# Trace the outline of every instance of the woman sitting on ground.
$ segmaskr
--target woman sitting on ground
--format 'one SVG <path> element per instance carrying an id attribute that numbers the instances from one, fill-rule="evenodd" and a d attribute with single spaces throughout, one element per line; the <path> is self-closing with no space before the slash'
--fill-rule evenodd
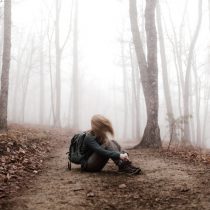
<path id="1" fill-rule="evenodd" d="M 81 170 L 83 171 L 96 172 L 101 171 L 108 161 L 110 157 L 119 168 L 119 172 L 130 174 L 139 174 L 141 171 L 141 169 L 132 165 L 128 158 L 128 154 L 122 151 L 120 145 L 116 141 L 112 140 L 108 140 L 107 134 L 115 135 L 114 133 L 111 122 L 103 116 L 99 115 L 94 115 L 91 120 L 91 130 L 87 131 L 82 149 L 82 154 L 83 152 L 84 157 L 81 163 Z"/>

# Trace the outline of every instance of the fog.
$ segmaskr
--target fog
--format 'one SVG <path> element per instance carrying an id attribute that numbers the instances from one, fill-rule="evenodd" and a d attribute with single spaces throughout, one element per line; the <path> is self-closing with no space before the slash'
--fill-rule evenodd
<path id="1" fill-rule="evenodd" d="M 129 1 L 122 0 L 18 0 L 12 0 L 12 36 L 11 61 L 9 85 L 8 120 L 13 123 L 29 123 L 71 128 L 76 128 L 80 130 L 90 129 L 90 120 L 93 114 L 103 114 L 112 121 L 115 132 L 115 137 L 121 141 L 138 142 L 143 135 L 147 120 L 145 100 L 139 73 L 139 69 L 132 36 L 129 14 Z M 191 1 L 185 0 L 161 0 L 159 1 L 165 47 L 168 76 L 174 118 L 177 119 L 184 115 L 183 99 L 182 94 L 180 70 L 185 75 L 187 67 L 189 51 L 198 19 L 198 4 L 200 0 Z M 210 125 L 209 114 L 210 80 L 209 61 L 210 25 L 209 21 L 210 15 L 208 1 L 203 1 L 201 25 L 199 29 L 199 33 L 193 51 L 189 87 L 189 107 L 190 142 L 210 147 L 210 133 L 208 129 Z M 164 95 L 164 89 L 159 41 L 157 54 L 158 62 L 158 85 L 159 103 L 158 120 L 162 140 L 169 141 L 170 135 L 167 117 L 166 101 Z M 138 22 L 145 53 L 147 52 L 146 43 L 146 34 L 144 24 L 145 20 L 144 16 L 145 0 L 137 0 L 138 16 Z M 179 138 L 181 138 L 183 124 L 179 123 L 176 129 Z M 1 5 L 1 20 L 0 31 L 3 32 L 3 5 Z M 60 110 L 59 121 L 55 122 L 57 106 Z M 58 80 L 58 55 L 60 59 L 60 83 Z M 0 47 L 3 51 L 3 41 L 1 37 Z M 138 112 L 135 107 L 135 103 L 139 103 Z M 179 51 L 179 58 L 176 54 L 176 46 Z M 139 94 L 135 93 L 134 90 L 140 89 Z M 140 121 L 137 127 L 137 117 Z M 56 17 L 56 4 L 58 13 Z M 58 95 L 60 87 L 60 100 Z M 157 29 L 158 39 L 160 35 Z M 136 136 L 139 130 L 140 136 Z"/>

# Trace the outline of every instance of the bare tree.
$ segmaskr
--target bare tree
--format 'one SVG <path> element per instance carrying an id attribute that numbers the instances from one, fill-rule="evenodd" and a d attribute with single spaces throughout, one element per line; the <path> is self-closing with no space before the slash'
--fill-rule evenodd
<path id="1" fill-rule="evenodd" d="M 206 128 L 208 116 L 209 105 L 210 95 L 210 86 L 206 88 L 208 89 L 207 90 L 205 96 L 206 104 L 205 102 L 204 115 L 203 125 L 202 132 L 202 139 L 201 146 L 205 147 L 206 145 L 205 146 L 206 141 L 205 136 L 206 138 Z"/>
<path id="2" fill-rule="evenodd" d="M 41 23 L 40 41 L 40 60 L 39 58 L 40 64 L 40 93 L 39 110 L 39 123 L 42 124 L 43 124 L 44 120 L 44 116 L 45 100 L 45 87 L 44 70 L 44 43 L 43 26 L 43 19 Z"/>
<path id="3" fill-rule="evenodd" d="M 124 101 L 124 117 L 123 134 L 124 138 L 128 137 L 127 136 L 128 124 L 128 93 L 127 74 L 126 61 L 125 54 L 125 47 L 126 41 L 124 41 L 123 35 L 122 33 L 122 37 L 120 41 L 121 55 L 122 66 L 123 76 L 123 91 L 124 97 L 123 95 Z"/>
<path id="4" fill-rule="evenodd" d="M 51 104 L 51 110 L 50 115 L 51 117 L 51 111 L 52 113 L 53 121 L 53 125 L 55 125 L 55 113 L 54 98 L 53 80 L 52 75 L 52 60 L 51 49 L 51 45 L 53 33 L 50 36 L 49 31 L 47 35 L 48 39 L 49 46 L 48 48 L 48 52 L 49 68 L 49 74 L 50 84 L 50 88 Z M 50 118 L 49 121 L 49 125 L 51 121 L 51 120 Z"/>
<path id="5" fill-rule="evenodd" d="M 186 72 L 185 77 L 184 96 L 184 115 L 187 119 L 185 123 L 184 124 L 184 134 L 182 138 L 182 142 L 184 145 L 189 144 L 190 144 L 190 136 L 189 119 L 188 119 L 190 115 L 189 110 L 189 87 L 191 70 L 193 55 L 195 45 L 200 31 L 202 16 L 202 4 L 203 0 L 199 0 L 198 3 L 198 19 L 196 27 L 190 46 L 187 62 Z"/>
<path id="6" fill-rule="evenodd" d="M 55 116 L 55 126 L 61 127 L 60 126 L 60 112 L 61 94 L 61 58 L 60 41 L 60 16 L 61 4 L 59 0 L 55 0 L 56 2 L 56 11 L 55 28 L 55 41 L 56 59 L 56 79 L 55 83 L 56 89 L 56 98 L 55 103 L 56 101 Z"/>
<path id="7" fill-rule="evenodd" d="M 32 37 L 31 43 L 31 47 L 28 59 L 26 61 L 25 68 L 25 72 L 24 77 L 22 83 L 23 81 L 23 91 L 22 95 L 21 112 L 21 122 L 24 123 L 25 121 L 25 115 L 26 99 L 27 99 L 29 83 L 31 78 L 31 74 L 33 66 L 33 62 L 35 51 L 34 41 L 34 37 Z"/>
<path id="8" fill-rule="evenodd" d="M 0 130 L 3 130 L 7 129 L 7 114 L 8 98 L 9 80 L 9 76 L 11 47 L 11 0 L 6 0 L 8 1 L 4 1 L 4 35 L 3 54 L 2 68 L 1 83 L 0 103 Z"/>
<path id="9" fill-rule="evenodd" d="M 131 61 L 132 81 L 132 90 L 134 103 L 134 107 L 130 107 L 134 110 L 136 110 L 132 113 L 136 116 L 133 116 L 133 121 L 135 120 L 135 127 L 136 139 L 139 140 L 140 140 L 140 135 L 141 131 L 140 124 L 140 80 L 138 66 L 137 62 L 135 58 L 136 58 L 136 56 L 131 44 L 130 45 L 130 57 Z"/>
<path id="10" fill-rule="evenodd" d="M 179 30 L 179 37 L 177 34 L 175 26 L 173 21 L 171 15 L 170 7 L 167 5 L 168 7 L 170 24 L 171 24 L 173 35 L 173 39 L 168 35 L 167 37 L 172 45 L 173 51 L 174 61 L 176 69 L 177 77 L 178 88 L 179 96 L 179 108 L 180 116 L 182 116 L 183 115 L 182 104 L 181 102 L 183 101 L 184 93 L 184 70 L 182 58 L 183 54 L 183 31 L 186 15 L 187 14 L 188 2 L 190 0 L 186 0 L 185 3 L 182 18 Z"/>
<path id="11" fill-rule="evenodd" d="M 184 43 L 183 30 L 185 22 L 185 17 L 187 13 L 188 1 L 189 0 L 186 0 L 185 3 L 182 19 L 179 31 L 179 39 L 178 36 L 177 36 L 173 21 L 172 20 L 170 12 L 170 8 L 168 6 L 169 12 L 169 17 L 173 32 L 174 37 L 173 40 L 168 36 L 169 39 L 172 45 L 174 54 L 174 60 L 176 68 L 179 93 L 179 101 L 180 117 L 181 115 L 183 120 L 182 139 L 182 144 L 185 145 L 189 145 L 191 140 L 190 135 L 190 125 L 189 120 L 191 116 L 189 108 L 190 92 L 191 85 L 190 87 L 191 70 L 193 63 L 192 64 L 194 49 L 196 44 L 200 29 L 202 17 L 202 1 L 198 1 L 198 18 L 196 27 L 192 37 L 192 41 L 191 41 L 188 55 L 186 55 L 186 49 L 184 49 Z M 182 108 L 180 101 L 181 103 L 181 98 L 183 99 L 183 110 L 181 110 Z M 184 73 L 184 65 L 186 65 L 186 72 L 184 76 Z M 187 57 L 186 58 L 186 63 L 184 59 L 183 61 L 183 56 Z M 194 125 L 192 121 L 191 123 L 191 127 L 195 126 Z M 182 98 L 181 96 L 180 98 L 181 93 L 182 91 Z M 192 111 L 193 107 L 191 107 Z"/>
<path id="12" fill-rule="evenodd" d="M 161 147 L 160 132 L 158 122 L 158 78 L 157 55 L 157 36 L 155 22 L 155 16 L 156 0 L 146 0 L 145 19 L 145 25 L 147 40 L 147 60 L 144 52 L 138 25 L 137 16 L 136 0 L 129 0 L 130 10 L 130 16 L 131 28 L 132 34 L 140 71 L 143 89 L 144 94 L 146 103 L 147 115 L 147 124 L 143 136 L 142 140 L 137 147 L 141 146 L 144 147 Z"/>
<path id="13" fill-rule="evenodd" d="M 16 60 L 17 65 L 16 70 L 15 80 L 14 84 L 13 95 L 13 102 L 12 113 L 13 119 L 16 123 L 18 121 L 17 114 L 17 108 L 18 98 L 20 90 L 21 72 L 22 65 L 24 57 L 24 54 L 29 43 L 28 44 L 29 39 L 27 39 L 26 43 L 25 43 L 23 48 L 20 47 L 24 44 L 23 43 L 22 38 L 20 41 L 19 39 L 18 54 Z M 21 36 L 23 36 L 22 32 L 21 31 Z"/>
<path id="14" fill-rule="evenodd" d="M 56 5 L 55 10 L 56 10 L 55 27 L 55 42 L 56 60 L 56 80 L 55 82 L 56 86 L 55 90 L 56 94 L 55 101 L 55 126 L 60 127 L 61 125 L 60 115 L 61 103 L 61 65 L 62 55 L 65 47 L 67 43 L 71 32 L 72 14 L 73 2 L 70 14 L 69 29 L 65 39 L 62 46 L 60 43 L 60 23 L 61 5 L 61 0 L 55 0 Z"/>
<path id="15" fill-rule="evenodd" d="M 72 80 L 73 86 L 72 85 L 73 91 L 73 126 L 74 128 L 78 128 L 79 124 L 79 83 L 78 85 L 79 79 L 79 75 L 78 58 L 78 0 L 76 0 L 75 3 L 74 20 L 73 45 L 73 82 Z"/>
<path id="16" fill-rule="evenodd" d="M 201 89 L 200 81 L 198 76 L 197 69 L 196 58 L 194 54 L 193 59 L 193 69 L 195 84 L 194 89 L 195 87 L 195 103 L 196 119 L 196 142 L 197 146 L 201 146 L 202 144 L 201 132 L 200 117 L 200 105 L 201 99 L 200 95 Z"/>
<path id="17" fill-rule="evenodd" d="M 157 3 L 157 11 L 156 9 L 158 31 L 159 39 L 160 50 L 161 62 L 162 71 L 163 87 L 166 104 L 167 113 L 169 125 L 169 132 L 171 135 L 174 119 L 175 121 L 173 110 L 171 98 L 169 83 L 168 74 L 167 62 L 165 48 L 165 44 L 164 40 L 161 16 L 161 10 L 159 0 Z M 172 139 L 176 141 L 177 139 L 177 137 L 176 132 L 173 132 L 173 134 Z"/>

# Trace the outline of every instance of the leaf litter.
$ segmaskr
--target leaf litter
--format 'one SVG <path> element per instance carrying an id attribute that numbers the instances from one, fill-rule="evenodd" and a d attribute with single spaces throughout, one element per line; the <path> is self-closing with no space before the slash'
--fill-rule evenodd
<path id="1" fill-rule="evenodd" d="M 134 164 L 140 166 L 144 173 L 141 175 L 132 177 L 124 175 L 119 175 L 114 164 L 110 161 L 102 172 L 98 173 L 81 173 L 79 167 L 74 164 L 71 171 L 67 171 L 67 159 L 66 154 L 69 144 L 69 138 L 70 132 L 60 130 L 18 127 L 15 126 L 10 128 L 7 136 L 11 135 L 10 140 L 3 135 L 0 138 L 0 156 L 1 160 L 0 173 L 2 177 L 0 188 L 0 200 L 4 201 L 4 205 L 2 209 L 14 209 L 18 210 L 31 209 L 134 209 L 177 209 L 181 210 L 188 209 L 210 209 L 210 203 L 209 199 L 210 191 L 210 178 L 208 156 L 208 152 L 200 154 L 199 150 L 180 150 L 171 148 L 170 150 L 163 149 L 159 151 L 150 149 L 130 150 L 130 157 Z M 44 163 L 47 167 L 42 167 Z M 33 176 L 37 178 L 32 180 Z"/>

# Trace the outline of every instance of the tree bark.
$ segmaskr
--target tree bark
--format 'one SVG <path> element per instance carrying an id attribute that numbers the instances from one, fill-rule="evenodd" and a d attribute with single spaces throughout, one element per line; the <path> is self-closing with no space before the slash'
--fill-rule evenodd
<path id="1" fill-rule="evenodd" d="M 157 36 L 155 22 L 155 16 L 156 0 L 146 0 L 145 19 L 145 25 L 147 40 L 147 61 L 144 53 L 141 39 L 138 26 L 137 15 L 136 0 L 129 0 L 130 10 L 130 16 L 131 28 L 133 39 L 138 61 L 138 65 L 139 65 L 142 83 L 146 103 L 147 115 L 147 123 L 144 132 L 142 140 L 136 147 L 152 147 L 156 148 L 161 147 L 160 132 L 158 122 L 158 78 L 157 55 Z"/>
<path id="2" fill-rule="evenodd" d="M 2 69 L 1 80 L 1 84 L 0 103 L 0 130 L 6 130 L 7 128 L 7 115 L 8 99 L 9 79 L 10 60 L 11 52 L 11 0 L 6 0 L 8 1 L 4 1 L 4 35 L 3 54 Z"/>

